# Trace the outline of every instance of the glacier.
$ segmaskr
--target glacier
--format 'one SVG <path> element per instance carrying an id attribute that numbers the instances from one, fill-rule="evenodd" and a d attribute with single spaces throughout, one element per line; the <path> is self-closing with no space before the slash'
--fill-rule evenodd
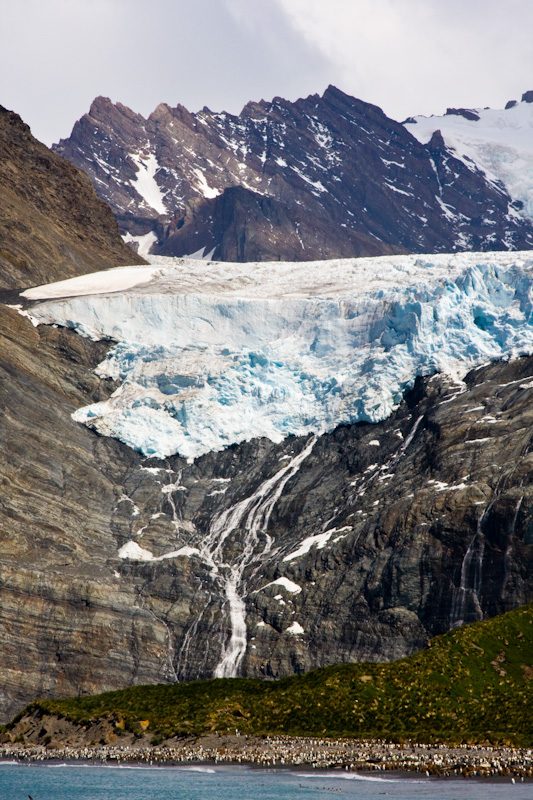
<path id="1" fill-rule="evenodd" d="M 72 416 L 104 435 L 115 437 L 147 456 L 163 458 L 175 454 L 191 459 L 258 436 L 278 441 L 292 434 L 325 433 L 342 424 L 386 419 L 418 376 L 446 372 L 459 381 L 470 368 L 488 361 L 533 353 L 533 252 L 516 252 L 390 257 L 290 263 L 283 262 L 235 264 L 152 257 L 148 266 L 124 267 L 28 290 L 22 294 L 34 303 L 26 311 L 36 324 L 64 325 L 94 340 L 108 338 L 116 342 L 96 373 L 122 382 L 108 400 L 81 408 Z"/>

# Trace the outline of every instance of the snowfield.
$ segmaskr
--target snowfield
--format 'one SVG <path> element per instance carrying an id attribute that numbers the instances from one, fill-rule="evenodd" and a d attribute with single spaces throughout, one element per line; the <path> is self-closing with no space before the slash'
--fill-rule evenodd
<path id="1" fill-rule="evenodd" d="M 260 435 L 278 441 L 291 434 L 324 433 L 343 423 L 382 420 L 388 416 L 418 376 L 443 371 L 459 378 L 478 363 L 533 353 L 533 252 L 517 252 L 393 257 L 311 262 L 234 264 L 150 257 L 150 266 L 120 268 L 25 291 L 27 299 L 43 300 L 29 310 L 35 322 L 67 326 L 92 339 L 111 338 L 118 342 L 97 370 L 100 375 L 122 379 L 122 384 L 109 400 L 78 409 L 73 418 L 150 456 L 164 457 L 176 453 L 193 458 Z"/>
<path id="2" fill-rule="evenodd" d="M 474 164 L 497 186 L 501 181 L 511 197 L 523 203 L 523 215 L 533 219 L 533 104 L 523 101 L 505 110 L 483 109 L 471 109 L 480 119 L 467 119 L 462 115 L 448 114 L 443 116 L 415 117 L 415 123 L 405 123 L 405 128 L 423 144 L 427 143 L 435 131 L 440 130 L 447 146 L 455 150 L 455 155 L 466 163 L 470 169 Z"/>

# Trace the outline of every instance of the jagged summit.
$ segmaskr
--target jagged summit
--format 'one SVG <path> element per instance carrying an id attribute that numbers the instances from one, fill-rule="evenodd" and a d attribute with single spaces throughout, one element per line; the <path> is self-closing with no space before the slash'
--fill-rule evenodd
<path id="1" fill-rule="evenodd" d="M 533 600 L 532 356 L 514 357 L 531 352 L 531 254 L 400 255 L 394 284 L 377 286 L 388 277 L 381 261 L 365 273 L 362 262 L 234 265 L 181 262 L 176 268 L 179 299 L 169 296 L 170 277 L 162 264 L 140 267 L 152 276 L 130 290 L 56 299 L 20 313 L 0 304 L 0 527 L 4 534 L 1 571 L 0 713 L 5 720 L 34 696 L 64 696 L 152 682 L 174 682 L 215 675 L 282 676 L 331 663 L 396 659 L 423 647 L 430 636 Z M 485 131 L 484 158 L 500 148 L 494 130 L 516 132 L 515 153 L 527 153 L 530 103 L 496 113 L 481 109 L 477 122 L 455 114 L 438 119 L 422 141 L 374 107 L 331 89 L 322 96 L 255 105 L 248 116 L 160 107 L 147 119 L 103 98 L 81 119 L 67 144 L 93 171 L 96 185 L 112 193 L 117 214 L 145 247 L 247 258 L 329 252 L 436 249 L 531 247 L 530 222 L 511 190 L 460 149 L 447 129 Z M 65 196 L 49 151 L 36 151 L 36 173 L 20 183 L 20 194 L 42 184 L 31 201 L 54 209 L 57 228 L 70 230 L 74 213 L 101 230 L 82 194 Z M 139 419 L 185 425 L 188 443 L 200 427 L 204 447 L 159 459 L 160 450 L 133 450 L 125 424 L 134 416 L 129 433 L 140 433 Z M 27 315 L 47 314 L 54 306 L 59 325 L 33 325 Z M 21 226 L 16 238 L 25 259 L 34 241 Z M 93 325 L 96 341 L 80 337 L 71 328 Z M 19 131 L 24 153 L 34 147 L 26 128 Z M 232 426 L 221 432 L 221 408 Z M 11 160 L 1 158 L 7 185 Z M 526 191 L 515 169 L 513 188 Z M 411 267 L 420 279 L 407 286 Z M 90 224 L 74 235 L 91 236 Z"/>
<path id="2" fill-rule="evenodd" d="M 446 143 L 437 158 L 427 143 L 419 142 L 405 126 L 388 118 L 380 108 L 352 97 L 330 85 L 321 96 L 316 93 L 292 102 L 279 98 L 247 103 L 238 116 L 208 109 L 193 114 L 180 105 L 173 108 L 163 103 L 146 119 L 123 106 L 99 97 L 74 128 L 71 136 L 57 144 L 56 150 L 89 173 L 99 194 L 111 204 L 126 239 L 141 251 L 155 254 L 208 256 L 222 261 L 280 260 L 305 260 L 414 252 L 526 249 L 533 246 L 533 225 L 503 186 L 488 180 L 482 170 L 457 158 Z"/>

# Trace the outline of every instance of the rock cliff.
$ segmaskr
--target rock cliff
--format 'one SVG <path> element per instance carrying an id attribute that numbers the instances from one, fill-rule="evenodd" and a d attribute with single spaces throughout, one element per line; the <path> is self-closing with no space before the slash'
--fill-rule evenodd
<path id="1" fill-rule="evenodd" d="M 344 425 L 317 439 L 289 437 L 277 444 L 260 438 L 195 459 L 149 459 L 113 439 L 102 437 L 71 419 L 72 411 L 110 396 L 115 382 L 98 379 L 92 371 L 111 343 L 86 341 L 67 329 L 34 325 L 12 308 L 0 304 L 0 715 L 5 721 L 33 698 L 94 692 L 141 683 L 170 682 L 231 673 L 269 678 L 342 661 L 394 659 L 423 647 L 429 637 L 460 624 L 504 611 L 532 600 L 533 514 L 531 413 L 533 358 L 497 362 L 472 371 L 459 386 L 443 376 L 421 379 L 392 416 L 377 424 Z M 7 288 L 62 277 L 126 258 L 108 212 L 95 198 L 86 180 L 46 152 L 34 178 L 26 165 L 42 152 L 19 120 L 6 112 L 2 118 L 32 158 L 5 157 L 1 168 L 12 173 L 1 182 L 16 200 L 12 219 L 27 220 L 28 232 L 11 225 L 1 284 Z M 246 587 L 242 608 L 235 608 L 236 580 Z M 231 626 L 230 613 L 243 613 L 244 626 Z M 329 93 L 329 102 L 356 103 Z M 13 189 L 17 174 L 26 188 Z M 228 186 L 226 197 L 243 193 Z"/>
<path id="2" fill-rule="evenodd" d="M 98 198 L 85 174 L 51 151 L 32 136 L 29 128 L 17 114 L 0 107 L 0 289 L 13 289 L 66 278 L 104 268 L 128 263 L 142 263 L 142 259 L 125 246 L 120 238 L 117 225 L 108 206 Z"/>
<path id="3" fill-rule="evenodd" d="M 533 244 L 533 222 L 520 212 L 524 205 L 474 163 L 457 154 L 438 133 L 422 144 L 401 124 L 389 118 L 377 107 L 356 99 L 330 86 L 322 96 L 313 95 L 292 103 L 277 97 L 271 102 L 248 103 L 239 115 L 212 112 L 206 108 L 194 115 L 181 106 L 159 105 L 147 119 L 123 106 L 100 96 L 74 127 L 71 136 L 55 145 L 55 150 L 89 174 L 99 195 L 111 205 L 126 239 L 144 253 L 180 256 L 194 253 L 225 261 L 280 260 L 307 260 L 410 252 L 427 253 L 479 250 L 529 249 Z"/>
<path id="4" fill-rule="evenodd" d="M 341 427 L 315 442 L 291 437 L 280 444 L 257 440 L 204 456 L 190 465 L 185 459 L 148 460 L 114 440 L 101 437 L 71 420 L 70 413 L 81 404 L 103 398 L 114 387 L 98 381 L 89 370 L 101 359 L 104 344 L 88 342 L 69 331 L 42 326 L 38 328 L 12 310 L 2 306 L 1 393 L 2 406 L 0 527 L 2 540 L 0 627 L 2 635 L 0 670 L 3 720 L 33 697 L 93 692 L 140 683 L 211 677 L 231 643 L 227 593 L 198 551 L 212 530 L 213 518 L 247 499 L 270 496 L 260 491 L 300 454 L 304 455 L 271 505 L 267 532 L 275 544 L 263 558 L 263 532 L 257 535 L 255 554 L 244 571 L 247 648 L 239 669 L 240 675 L 278 676 L 344 660 L 391 660 L 422 647 L 429 637 L 460 624 L 504 611 L 532 600 L 533 491 L 531 487 L 531 402 L 533 358 L 496 363 L 473 371 L 460 388 L 442 376 L 420 380 L 396 412 L 383 423 Z M 226 564 L 238 563 L 250 532 L 250 518 L 243 516 L 221 545 Z M 123 548 L 133 541 L 141 551 L 129 558 Z"/>

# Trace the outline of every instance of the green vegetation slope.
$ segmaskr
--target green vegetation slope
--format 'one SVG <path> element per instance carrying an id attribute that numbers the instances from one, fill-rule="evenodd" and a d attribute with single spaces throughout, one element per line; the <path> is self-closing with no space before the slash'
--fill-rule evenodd
<path id="1" fill-rule="evenodd" d="M 147 728 L 156 741 L 175 736 L 238 730 L 242 733 L 335 736 L 456 743 L 461 741 L 503 743 L 519 746 L 533 746 L 533 605 L 528 605 L 495 618 L 458 629 L 432 640 L 426 650 L 390 664 L 347 664 L 324 668 L 302 676 L 294 676 L 274 682 L 244 679 L 220 679 L 176 685 L 140 686 L 88 697 L 39 701 L 28 706 L 16 720 L 27 714 L 54 715 L 88 727 L 88 734 L 95 721 L 103 719 L 113 720 L 117 728 L 125 727 L 131 731 Z"/>

